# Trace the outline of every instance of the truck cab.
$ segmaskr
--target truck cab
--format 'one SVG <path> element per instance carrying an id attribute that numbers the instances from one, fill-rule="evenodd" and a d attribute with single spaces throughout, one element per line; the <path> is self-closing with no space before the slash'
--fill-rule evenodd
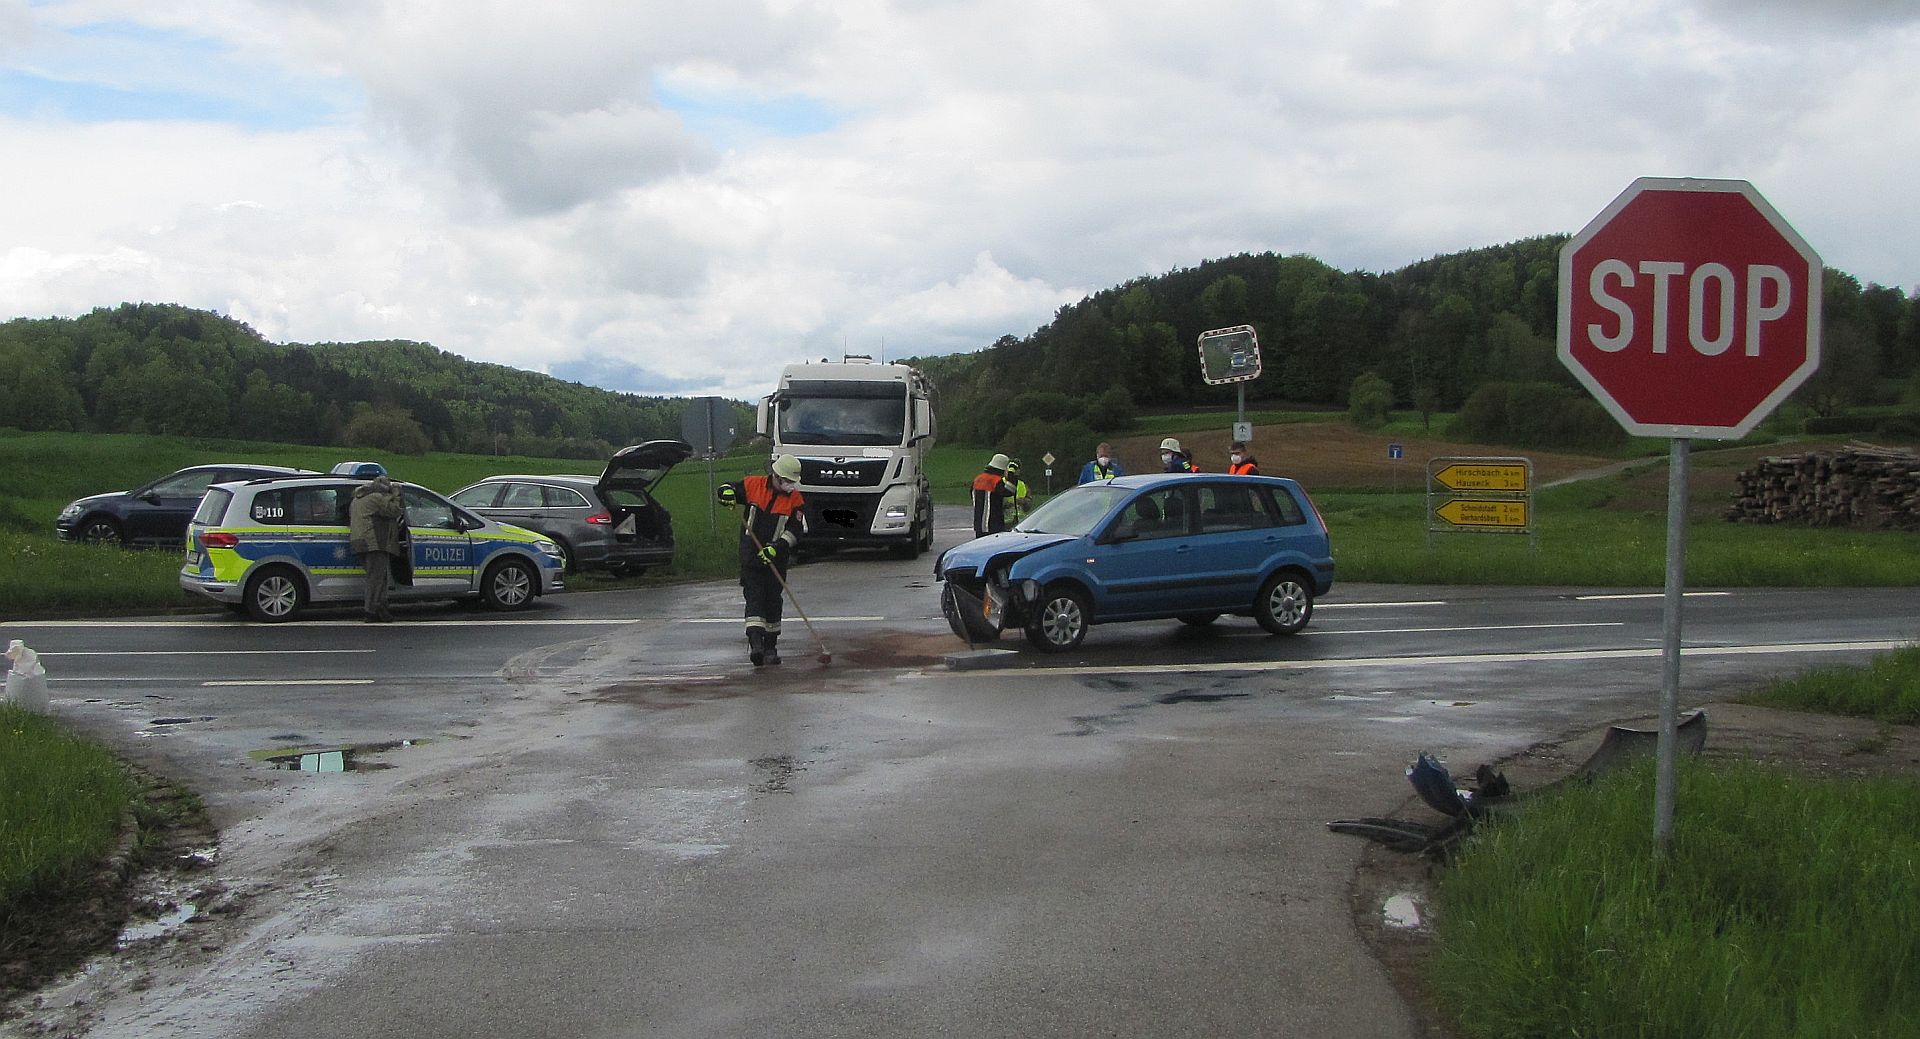
<path id="1" fill-rule="evenodd" d="M 777 390 L 760 401 L 756 424 L 758 432 L 771 438 L 774 452 L 799 457 L 807 530 L 800 547 L 820 551 L 849 547 L 883 547 L 909 559 L 932 547 L 933 503 L 923 461 L 935 440 L 934 393 L 927 376 L 908 365 L 876 363 L 870 357 L 849 354 L 840 360 L 789 365 L 783 370 Z"/>

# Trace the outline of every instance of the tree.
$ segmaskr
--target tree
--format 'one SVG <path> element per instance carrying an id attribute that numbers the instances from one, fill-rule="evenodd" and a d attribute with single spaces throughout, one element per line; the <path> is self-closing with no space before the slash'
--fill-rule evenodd
<path id="1" fill-rule="evenodd" d="M 1386 380 L 1374 372 L 1366 372 L 1356 377 L 1350 389 L 1348 410 L 1349 420 L 1355 426 L 1364 429 L 1375 429 L 1387 424 L 1394 398 L 1393 386 Z"/>
<path id="2" fill-rule="evenodd" d="M 433 446 L 431 440 L 407 411 L 398 407 L 361 404 L 342 432 L 343 446 L 367 448 L 398 454 L 416 456 L 426 454 Z"/>

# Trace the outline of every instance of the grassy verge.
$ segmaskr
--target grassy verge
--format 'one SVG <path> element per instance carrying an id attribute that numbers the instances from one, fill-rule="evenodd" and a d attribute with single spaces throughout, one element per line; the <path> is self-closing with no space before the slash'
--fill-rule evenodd
<path id="1" fill-rule="evenodd" d="M 1910 983 L 1920 965 L 1920 817 L 1913 812 L 1920 784 L 1908 779 L 1820 779 L 1760 765 L 1680 762 L 1672 845 L 1664 860 L 1653 855 L 1651 824 L 1654 779 L 1651 761 L 1589 787 L 1572 787 L 1478 830 L 1439 881 L 1431 988 L 1458 1035 L 1489 1038 L 1539 1035 L 1741 1037 L 1920 1035 L 1920 989 Z M 1909 723 L 1920 719 L 1920 646 L 1909 646 L 1859 666 L 1828 667 L 1770 683 L 1741 698 L 1748 703 Z"/>
<path id="2" fill-rule="evenodd" d="M 1769 684 L 1742 697 L 1742 702 L 1768 707 L 1869 718 L 1891 724 L 1920 724 L 1920 646 L 1909 646 L 1878 657 L 1865 667 L 1837 666 L 1817 668 Z"/>
<path id="3" fill-rule="evenodd" d="M 29 930 L 30 918 L 49 902 L 65 896 L 114 847 L 133 794 L 132 784 L 112 755 L 98 746 L 70 735 L 46 718 L 0 703 L 0 790 L 7 792 L 0 799 L 0 937 L 0 955 L 11 954 L 10 942 Z"/>
<path id="4" fill-rule="evenodd" d="M 1920 988 L 1911 983 L 1920 965 L 1920 817 L 1913 812 L 1920 784 L 1890 779 L 1828 781 L 1752 766 L 1685 763 L 1679 770 L 1673 845 L 1664 862 L 1653 855 L 1650 821 L 1654 779 L 1651 764 L 1542 801 L 1511 820 L 1482 828 L 1442 878 L 1437 893 L 1437 952 L 1430 969 L 1433 991 L 1461 1037 L 1686 1036 L 1695 1038 L 1920 1035 Z"/>

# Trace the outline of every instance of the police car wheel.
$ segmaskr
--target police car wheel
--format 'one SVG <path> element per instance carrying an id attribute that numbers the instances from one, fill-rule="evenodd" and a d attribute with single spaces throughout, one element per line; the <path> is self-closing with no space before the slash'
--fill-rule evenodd
<path id="1" fill-rule="evenodd" d="M 532 604 L 537 586 L 537 577 L 528 563 L 517 559 L 507 559 L 493 564 L 485 573 L 481 594 L 482 602 L 492 610 L 523 610 Z"/>
<path id="2" fill-rule="evenodd" d="M 249 616 L 257 621 L 269 623 L 283 622 L 295 616 L 305 604 L 306 594 L 298 575 L 289 568 L 276 566 L 260 570 L 248 580 L 244 592 L 244 605 Z"/>

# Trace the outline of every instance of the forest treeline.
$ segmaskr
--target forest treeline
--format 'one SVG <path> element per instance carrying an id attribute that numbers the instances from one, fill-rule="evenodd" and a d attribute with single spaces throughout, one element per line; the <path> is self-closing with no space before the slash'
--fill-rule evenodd
<path id="1" fill-rule="evenodd" d="M 1555 347 L 1560 236 L 1545 236 L 1429 259 L 1389 273 L 1341 271 L 1306 255 L 1244 254 L 1127 282 L 1060 309 L 1050 322 L 1023 338 L 1006 336 L 980 352 L 913 359 L 940 390 L 940 439 L 1037 455 L 1049 449 L 1081 458 L 1099 438 L 1127 432 L 1142 412 L 1233 407 L 1236 388 L 1207 386 L 1201 376 L 1195 339 L 1203 330 L 1246 324 L 1257 329 L 1265 374 L 1247 387 L 1249 407 L 1346 411 L 1363 424 L 1393 409 L 1457 413 L 1451 433 L 1487 442 L 1570 447 L 1611 447 L 1625 435 L 1559 364 Z M 155 433 L 427 451 L 602 457 L 619 445 L 678 435 L 685 400 L 612 392 L 496 364 L 472 362 L 417 341 L 274 345 L 242 322 L 176 305 L 128 303 L 75 318 L 16 319 L 0 325 L 0 425 L 23 429 Z M 1813 416 L 1833 416 L 1864 404 L 1920 403 L 1920 298 L 1829 268 L 1824 277 L 1822 365 L 1791 405 Z"/>
<path id="2" fill-rule="evenodd" d="M 290 345 L 271 344 L 245 323 L 183 306 L 142 303 L 99 309 L 78 318 L 17 319 L 0 325 L 0 425 L 36 430 L 149 433 L 379 448 L 414 455 L 430 450 L 605 459 L 617 446 L 680 435 L 685 399 L 648 397 L 603 390 L 497 364 L 469 361 L 424 343 L 400 341 Z"/>
<path id="3" fill-rule="evenodd" d="M 1239 255 L 1128 282 L 1061 309 L 1050 323 L 1023 338 L 1005 337 L 982 353 L 919 358 L 942 392 L 943 438 L 1031 453 L 1049 444 L 1083 456 L 1095 438 L 1121 431 L 1133 415 L 1146 411 L 1234 407 L 1237 388 L 1203 383 L 1196 342 L 1204 330 L 1245 324 L 1255 327 L 1263 359 L 1263 377 L 1246 385 L 1249 405 L 1381 413 L 1387 408 L 1458 413 L 1472 439 L 1558 446 L 1611 446 L 1625 435 L 1557 361 L 1558 255 L 1568 236 L 1543 236 L 1426 260 L 1389 273 L 1345 272 L 1303 255 Z M 1920 299 L 1828 268 L 1824 277 L 1822 366 L 1796 396 L 1796 405 L 1819 416 L 1857 406 L 1920 399 Z"/>

